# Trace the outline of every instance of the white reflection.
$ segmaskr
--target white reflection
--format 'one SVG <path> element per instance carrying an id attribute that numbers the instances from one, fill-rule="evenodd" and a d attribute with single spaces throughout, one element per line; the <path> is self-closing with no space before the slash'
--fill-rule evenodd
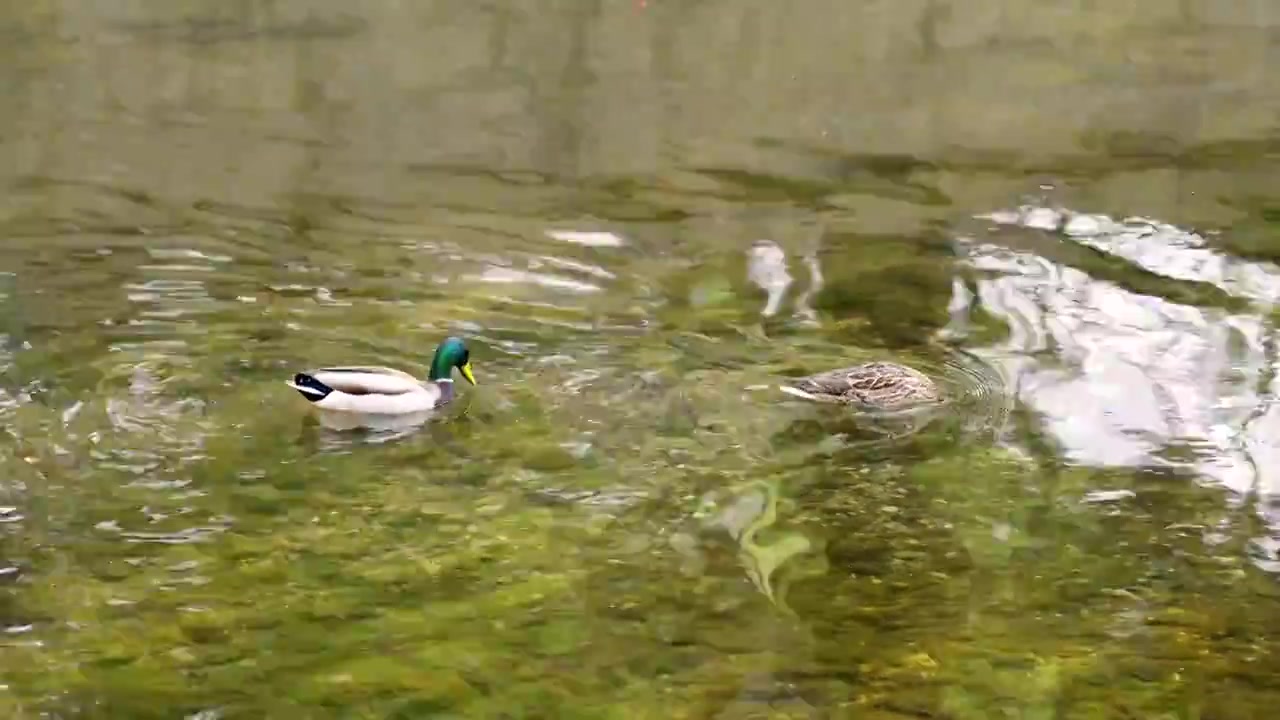
<path id="1" fill-rule="evenodd" d="M 797 298 L 795 315 L 804 323 L 815 327 L 818 323 L 816 311 L 810 305 L 810 300 L 822 290 L 824 282 L 816 253 L 811 253 L 805 256 L 803 260 L 809 272 L 810 281 L 804 292 Z"/>
<path id="2" fill-rule="evenodd" d="M 1023 206 L 1016 211 L 1000 211 L 980 216 L 1001 225 L 1015 225 L 1028 228 L 1061 232 L 1075 242 L 1127 260 L 1147 270 L 1170 278 L 1211 284 L 1234 296 L 1265 303 L 1273 303 L 1280 298 L 1280 270 L 1270 264 L 1244 261 L 1212 249 L 1202 235 L 1157 220 L 1136 216 L 1117 221 L 1103 215 L 1091 215 L 1034 206 Z"/>
<path id="3" fill-rule="evenodd" d="M 786 252 L 778 243 L 767 239 L 761 239 L 754 242 L 747 252 L 747 281 L 766 292 L 767 298 L 760 314 L 767 319 L 776 315 L 795 280 L 789 271 Z M 817 324 L 817 314 L 810 304 L 812 299 L 820 292 L 824 285 L 823 275 L 816 253 L 811 251 L 802 256 L 801 260 L 807 270 L 809 282 L 795 299 L 793 315 L 799 322 L 812 326 Z"/>
<path id="4" fill-rule="evenodd" d="M 787 289 L 793 281 L 787 267 L 785 253 L 779 245 L 769 240 L 757 240 L 749 251 L 747 274 L 748 280 L 766 292 L 768 296 L 765 307 L 761 311 L 761 316 L 770 317 L 776 314 Z"/>
<path id="5" fill-rule="evenodd" d="M 599 292 L 602 288 L 596 285 L 563 276 L 546 273 L 538 273 L 494 266 L 490 266 L 475 278 L 483 282 L 507 284 L 533 284 L 552 289 L 563 290 L 579 293 L 592 293 Z"/>
<path id="6" fill-rule="evenodd" d="M 1247 313 L 1185 304 L 1135 292 L 1032 253 L 961 238 L 969 265 L 983 272 L 976 294 L 985 311 L 1002 319 L 1011 330 L 1007 340 L 992 350 L 990 361 L 1000 363 L 1022 402 L 1040 414 L 1046 427 L 1073 463 L 1105 466 L 1159 466 L 1185 468 L 1238 494 L 1257 493 L 1264 509 L 1280 494 L 1280 411 L 1273 400 L 1277 391 L 1274 329 L 1267 312 L 1280 293 L 1280 269 L 1268 263 L 1243 261 L 1210 248 L 1202 236 L 1147 218 L 1116 219 L 1058 209 L 1028 206 L 982 216 L 998 224 L 1054 233 L 1061 241 L 1081 244 L 1170 279 L 1210 284 L 1258 308 Z M 1273 542 L 1255 542 L 1260 567 L 1274 562 Z M 1272 516 L 1272 527 L 1280 533 L 1280 516 Z M 1054 361 L 1044 360 L 1045 350 L 1053 351 Z"/>
<path id="7" fill-rule="evenodd" d="M 623 247 L 626 243 L 622 237 L 611 232 L 597 231 L 547 230 L 546 234 L 549 238 L 561 241 L 589 247 Z"/>

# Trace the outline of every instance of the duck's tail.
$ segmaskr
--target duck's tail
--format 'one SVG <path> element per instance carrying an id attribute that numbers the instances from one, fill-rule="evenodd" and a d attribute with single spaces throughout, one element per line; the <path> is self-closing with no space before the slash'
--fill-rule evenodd
<path id="1" fill-rule="evenodd" d="M 286 381 L 287 385 L 297 391 L 311 402 L 320 402 L 334 390 L 311 375 L 304 373 L 296 373 L 292 381 Z"/>

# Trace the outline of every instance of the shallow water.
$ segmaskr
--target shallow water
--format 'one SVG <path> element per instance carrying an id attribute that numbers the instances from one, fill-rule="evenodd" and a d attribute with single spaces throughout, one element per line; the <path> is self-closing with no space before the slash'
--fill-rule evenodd
<path id="1" fill-rule="evenodd" d="M 12 6 L 0 14 L 0 372 L 0 715 L 16 718 L 1260 718 L 1280 701 L 1280 410 L 1276 403 L 1280 220 L 1280 11 L 1267 2 L 1106 3 L 567 0 L 536 3 L 112 2 Z M 480 384 L 419 429 L 361 433 L 324 429 L 284 381 L 299 367 L 380 362 L 423 373 L 436 341 L 450 332 L 467 338 Z M 871 359 L 896 359 L 935 374 L 956 402 L 891 426 L 774 392 L 780 379 Z"/>

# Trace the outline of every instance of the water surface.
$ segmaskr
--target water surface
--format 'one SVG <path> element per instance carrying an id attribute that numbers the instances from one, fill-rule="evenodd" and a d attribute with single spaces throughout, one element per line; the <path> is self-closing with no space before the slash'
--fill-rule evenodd
<path id="1" fill-rule="evenodd" d="M 1280 698 L 1280 406 L 1276 406 L 1280 220 L 1280 12 L 1266 2 L 1121 3 L 552 0 L 536 3 L 228 3 L 39 3 L 0 11 L 0 540 L 0 710 L 12 718 L 1263 718 Z M 420 372 L 446 333 L 467 338 L 481 385 L 412 433 L 331 433 L 281 381 L 297 368 L 330 363 L 387 363 Z M 960 399 L 945 412 L 888 426 L 771 391 L 782 378 L 872 359 L 898 360 L 932 372 Z"/>

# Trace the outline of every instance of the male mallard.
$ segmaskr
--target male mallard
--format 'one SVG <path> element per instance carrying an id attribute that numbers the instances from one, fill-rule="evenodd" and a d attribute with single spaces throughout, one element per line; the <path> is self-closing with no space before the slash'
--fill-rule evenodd
<path id="1" fill-rule="evenodd" d="M 454 396 L 452 370 L 455 366 L 469 383 L 476 384 L 469 360 L 469 351 L 461 339 L 449 336 L 436 349 L 426 384 L 408 373 L 387 367 L 363 366 L 329 367 L 296 374 L 287 384 L 320 409 L 333 412 L 366 415 L 406 415 L 423 412 L 450 402 Z"/>
<path id="2" fill-rule="evenodd" d="M 940 402 L 942 394 L 933 379 L 912 368 L 889 362 L 871 362 L 860 365 L 829 371 L 792 380 L 791 385 L 780 388 L 785 392 L 806 399 L 862 406 L 869 409 L 891 411 L 913 406 Z"/>

